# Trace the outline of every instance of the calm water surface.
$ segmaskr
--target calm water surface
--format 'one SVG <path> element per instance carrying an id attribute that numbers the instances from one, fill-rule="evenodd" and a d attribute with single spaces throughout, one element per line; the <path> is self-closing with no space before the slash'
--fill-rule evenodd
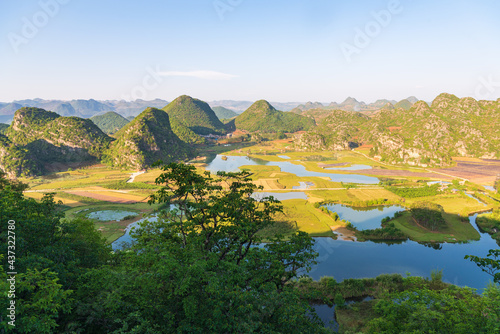
<path id="1" fill-rule="evenodd" d="M 324 206 L 333 212 L 337 212 L 341 220 L 342 218 L 350 222 L 359 230 L 373 229 L 381 227 L 381 220 L 388 216 L 393 217 L 396 212 L 406 210 L 405 208 L 397 205 L 387 206 L 358 207 L 352 207 L 339 204 L 328 204 Z"/>
<path id="2" fill-rule="evenodd" d="M 332 276 L 338 281 L 348 278 L 374 277 L 386 273 L 397 273 L 402 274 L 409 273 L 416 276 L 430 277 L 431 271 L 435 269 L 443 270 L 443 281 L 463 286 L 469 286 L 480 290 L 486 287 L 487 283 L 492 280 L 491 276 L 481 271 L 474 263 L 464 259 L 464 255 L 477 255 L 483 257 L 487 255 L 489 249 L 499 249 L 497 243 L 488 234 L 480 232 L 481 240 L 460 244 L 445 243 L 435 245 L 436 249 L 413 241 L 408 241 L 398 244 L 377 243 L 373 242 L 357 242 L 338 240 L 327 238 L 315 238 L 316 242 L 315 248 L 319 255 L 317 259 L 318 263 L 308 275 L 317 280 L 323 276 Z M 480 231 L 475 224 L 477 214 L 469 218 L 473 227 Z"/>
<path id="3" fill-rule="evenodd" d="M 222 160 L 222 155 L 217 155 L 212 161 L 208 161 L 205 168 L 213 173 L 218 171 L 235 172 L 242 166 L 249 165 L 259 165 L 276 166 L 280 167 L 281 171 L 294 174 L 300 177 L 328 177 L 335 182 L 353 183 L 372 184 L 378 184 L 380 179 L 368 176 L 352 174 L 340 174 L 308 171 L 303 165 L 296 165 L 287 161 L 267 161 L 258 159 L 250 158 L 246 156 L 226 156 L 228 160 Z"/>

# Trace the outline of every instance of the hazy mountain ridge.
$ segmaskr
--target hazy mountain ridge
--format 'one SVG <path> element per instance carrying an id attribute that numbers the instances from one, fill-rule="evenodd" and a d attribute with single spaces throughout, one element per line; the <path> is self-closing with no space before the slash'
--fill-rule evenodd
<path id="1" fill-rule="evenodd" d="M 238 113 L 230 109 L 220 106 L 215 106 L 217 107 L 212 107 L 212 108 L 216 115 L 220 120 L 226 119 L 230 119 L 234 117 L 238 116 Z"/>
<path id="2" fill-rule="evenodd" d="M 121 115 L 115 112 L 108 112 L 100 115 L 95 115 L 89 119 L 95 124 L 104 132 L 109 135 L 114 134 L 131 121 L 125 118 Z"/>
<path id="3" fill-rule="evenodd" d="M 103 112 L 114 111 L 124 116 L 136 116 L 146 108 L 151 107 L 162 108 L 168 104 L 168 101 L 159 99 L 149 101 L 141 100 L 130 101 L 118 100 L 99 101 L 94 99 L 58 100 L 30 99 L 12 101 L 11 103 L 0 102 L 0 115 L 13 115 L 19 109 L 23 107 L 35 107 L 56 112 L 63 116 L 69 116 L 90 117 Z"/>

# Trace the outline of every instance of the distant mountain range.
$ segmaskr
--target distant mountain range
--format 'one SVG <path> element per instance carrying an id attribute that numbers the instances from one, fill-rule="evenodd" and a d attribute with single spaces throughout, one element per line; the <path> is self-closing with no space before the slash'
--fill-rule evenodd
<path id="1" fill-rule="evenodd" d="M 130 101 L 118 100 L 108 100 L 80 99 L 67 101 L 63 100 L 46 100 L 37 98 L 33 99 L 18 100 L 11 102 L 0 102 L 0 123 L 10 123 L 15 112 L 23 107 L 34 107 L 52 111 L 57 113 L 62 116 L 74 116 L 86 118 L 112 111 L 117 113 L 126 118 L 132 116 L 136 116 L 149 107 L 157 108 L 161 109 L 168 105 L 169 101 L 158 99 L 149 101 L 141 100 Z M 390 103 L 394 105 L 399 102 L 392 100 L 379 100 L 370 104 L 359 102 L 354 98 L 349 97 L 344 102 L 340 103 L 333 102 L 328 105 L 318 102 L 309 102 L 305 103 L 295 102 L 269 102 L 277 109 L 283 111 L 303 111 L 317 108 L 338 109 L 353 111 L 357 111 L 374 110 L 382 108 L 385 104 Z M 206 103 L 213 109 L 215 107 L 222 107 L 226 110 L 226 114 L 222 113 L 220 119 L 227 119 L 235 116 L 228 117 L 227 110 L 230 110 L 237 114 L 240 114 L 252 105 L 255 101 L 245 101 L 219 100 Z M 406 99 L 412 104 L 418 100 L 414 97 L 410 97 Z"/>
<path id="2" fill-rule="evenodd" d="M 52 111 L 57 113 L 62 116 L 75 116 L 84 118 L 88 118 L 100 113 L 112 111 L 116 112 L 125 117 L 132 116 L 136 116 L 148 107 L 163 108 L 168 104 L 168 101 L 157 99 L 151 101 L 139 100 L 130 102 L 124 101 L 115 101 L 111 100 L 105 101 L 98 101 L 93 99 L 85 100 L 81 99 L 68 101 L 58 100 L 29 99 L 14 101 L 10 103 L 0 102 L 0 116 L 8 116 L 13 115 L 19 109 L 23 107 L 34 107 Z M 8 117 L 2 117 L 2 122 Z"/>
<path id="3" fill-rule="evenodd" d="M 292 112 L 299 113 L 313 109 L 326 109 L 333 110 L 356 111 L 360 112 L 367 111 L 377 111 L 391 106 L 396 107 L 396 105 L 405 109 L 409 109 L 414 103 L 418 101 L 417 97 L 411 96 L 399 102 L 394 100 L 380 99 L 372 103 L 368 104 L 362 101 L 359 101 L 352 97 L 349 97 L 341 103 L 333 102 L 327 105 L 325 105 L 319 102 L 309 102 L 302 104 L 291 110 Z"/>
<path id="4" fill-rule="evenodd" d="M 196 155 L 196 145 L 206 144 L 210 137 L 222 135 L 237 130 L 245 135 L 252 135 L 296 133 L 294 143 L 296 150 L 344 150 L 364 145 L 371 148 L 370 155 L 387 163 L 427 166 L 448 166 L 453 156 L 460 156 L 493 159 L 500 159 L 500 99 L 493 101 L 477 101 L 471 98 L 459 98 L 450 94 L 442 93 L 431 104 L 411 97 L 398 102 L 380 99 L 369 106 L 350 97 L 340 104 L 327 106 L 317 102 L 303 103 L 304 112 L 296 107 L 294 112 L 280 111 L 265 100 L 259 100 L 224 125 L 208 103 L 185 95 L 179 97 L 162 108 L 147 107 L 135 117 L 124 117 L 118 113 L 101 111 L 109 104 L 94 100 L 76 100 L 58 104 L 53 101 L 38 100 L 62 112 L 83 113 L 93 109 L 101 109 L 98 114 L 89 119 L 73 116 L 62 116 L 55 112 L 35 107 L 22 107 L 15 112 L 11 126 L 0 125 L 0 169 L 14 177 L 21 175 L 35 175 L 91 163 L 100 162 L 115 166 L 138 169 L 146 168 L 159 159 L 168 161 L 188 159 Z M 127 104 L 129 111 L 151 101 L 137 102 Z M 155 100 L 159 105 L 167 102 L 162 100 Z M 32 99 L 18 103 L 33 103 Z M 351 109 L 364 109 L 358 113 Z M 217 108 L 227 113 L 231 111 Z"/>

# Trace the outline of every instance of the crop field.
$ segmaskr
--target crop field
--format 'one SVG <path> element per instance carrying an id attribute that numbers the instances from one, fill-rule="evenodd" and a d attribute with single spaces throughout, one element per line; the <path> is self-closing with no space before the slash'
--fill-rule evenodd
<path id="1" fill-rule="evenodd" d="M 335 221 L 332 217 L 319 209 L 315 208 L 308 200 L 293 199 L 283 201 L 284 213 L 282 217 L 278 216 L 277 219 L 285 220 L 295 222 L 299 230 L 306 232 L 313 236 L 324 236 L 333 237 L 332 227 L 343 226 L 339 221 Z"/>
<path id="2" fill-rule="evenodd" d="M 95 169 L 83 169 L 75 171 L 70 171 L 62 173 L 58 173 L 51 175 L 52 179 L 44 178 L 40 178 L 28 180 L 32 190 L 61 189 L 84 187 L 100 185 L 116 181 L 127 180 L 134 171 L 123 171 L 106 168 L 97 168 Z"/>
<path id="3" fill-rule="evenodd" d="M 478 184 L 493 185 L 497 175 L 500 174 L 500 161 L 496 160 L 482 159 L 454 158 L 457 163 L 455 167 L 446 168 L 437 170 L 460 178 L 464 178 Z"/>
<path id="4" fill-rule="evenodd" d="M 105 201 L 115 203 L 128 203 L 147 202 L 147 196 L 140 196 L 134 195 L 124 191 L 114 191 L 99 187 L 89 187 L 91 188 L 75 189 L 66 191 L 67 193 L 72 194 L 79 196 L 88 197 L 96 199 L 101 201 Z"/>
<path id="5" fill-rule="evenodd" d="M 474 232 L 458 223 L 454 217 L 462 216 L 487 209 L 499 207 L 500 203 L 478 192 L 481 188 L 471 183 L 461 188 L 476 191 L 476 195 L 486 206 L 476 200 L 465 195 L 462 190 L 456 193 L 444 193 L 432 197 L 410 198 L 402 198 L 378 185 L 361 185 L 348 189 L 339 182 L 332 182 L 329 177 L 300 177 L 292 173 L 282 172 L 278 166 L 256 165 L 250 165 L 240 167 L 250 172 L 252 181 L 265 191 L 288 192 L 302 184 L 307 183 L 306 189 L 296 189 L 306 193 L 308 200 L 292 199 L 283 201 L 285 213 L 274 229 L 282 232 L 297 229 L 307 232 L 315 236 L 334 236 L 333 230 L 352 237 L 353 233 L 345 228 L 344 223 L 335 221 L 326 213 L 314 207 L 316 202 L 356 203 L 385 200 L 389 203 L 398 203 L 404 206 L 420 201 L 429 201 L 441 205 L 448 215 L 449 229 L 441 233 L 429 233 L 403 219 L 398 223 L 400 228 L 411 235 L 416 240 L 428 241 L 459 240 L 473 236 Z M 346 171 L 337 171 L 336 174 L 364 174 L 398 179 L 406 186 L 419 186 L 423 183 L 416 180 L 449 179 L 454 172 L 466 172 L 477 177 L 490 176 L 500 171 L 500 162 L 477 159 L 458 159 L 456 167 L 445 169 L 435 169 L 435 173 L 421 168 L 388 166 L 361 154 L 368 150 L 333 152 L 294 152 L 290 139 L 267 142 L 252 146 L 248 142 L 235 144 L 206 147 L 202 153 L 232 155 L 249 155 L 253 158 L 269 161 L 286 161 L 304 166 L 310 171 L 326 173 L 332 172 L 323 168 L 334 166 L 345 167 L 355 164 L 370 165 L 373 169 Z M 149 189 L 156 179 L 163 171 L 159 169 L 151 169 L 137 176 L 133 183 L 125 183 L 135 171 L 114 169 L 101 165 L 97 165 L 41 177 L 25 180 L 31 187 L 25 195 L 40 200 L 45 192 L 56 192 L 55 201 L 61 200 L 69 208 L 68 213 L 71 217 L 73 208 L 83 209 L 100 208 L 104 206 L 141 206 L 140 212 L 152 211 L 152 207 L 147 204 L 148 197 L 157 189 Z M 122 234 L 125 227 L 132 222 L 128 220 L 119 222 L 98 222 L 98 227 L 109 240 L 114 240 Z M 205 159 L 202 155 L 192 161 L 200 173 L 204 171 Z"/>

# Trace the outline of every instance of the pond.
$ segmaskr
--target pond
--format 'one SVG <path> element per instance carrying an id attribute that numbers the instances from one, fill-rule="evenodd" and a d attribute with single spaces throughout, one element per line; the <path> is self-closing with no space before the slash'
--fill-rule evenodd
<path id="1" fill-rule="evenodd" d="M 483 185 L 484 188 L 491 191 L 496 192 L 496 190 L 493 186 Z"/>
<path id="2" fill-rule="evenodd" d="M 338 214 L 340 219 L 346 220 L 350 222 L 359 230 L 373 229 L 381 227 L 381 220 L 388 216 L 393 217 L 396 212 L 406 210 L 405 208 L 397 205 L 387 206 L 356 207 L 352 207 L 339 204 L 328 204 L 323 206 L 329 209 L 329 210 Z"/>
<path id="3" fill-rule="evenodd" d="M 479 199 L 471 194 L 470 194 L 466 192 L 464 192 L 465 195 L 471 198 L 476 200 L 476 201 L 484 206 L 487 206 L 487 204 L 483 202 Z"/>
<path id="4" fill-rule="evenodd" d="M 314 183 L 312 182 L 299 182 L 299 186 L 293 186 L 292 189 L 299 190 L 304 190 L 309 189 L 309 188 L 314 186 Z"/>
<path id="5" fill-rule="evenodd" d="M 282 172 L 291 173 L 301 177 L 327 177 L 336 182 L 352 183 L 373 184 L 379 184 L 379 178 L 354 174 L 337 174 L 333 173 L 308 171 L 303 165 L 297 165 L 287 161 L 268 161 L 252 158 L 245 156 L 226 156 L 227 160 L 223 160 L 221 155 L 218 155 L 212 160 L 207 161 L 207 165 L 205 168 L 213 173 L 218 171 L 233 172 L 237 171 L 241 166 L 250 165 L 257 165 L 278 166 Z"/>
<path id="6" fill-rule="evenodd" d="M 276 155 L 280 158 L 285 159 L 291 159 L 291 158 L 285 155 Z"/>
<path id="7" fill-rule="evenodd" d="M 404 275 L 408 273 L 415 276 L 429 277 L 432 270 L 443 270 L 443 281 L 462 286 L 468 286 L 482 291 L 493 278 L 482 271 L 472 262 L 464 259 L 464 255 L 474 255 L 485 257 L 490 249 L 499 249 L 497 243 L 488 234 L 479 232 L 482 238 L 478 241 L 472 241 L 468 243 L 449 243 L 430 245 L 425 245 L 412 241 L 408 241 L 397 244 L 370 242 L 357 242 L 338 240 L 334 240 L 330 238 L 315 238 L 316 242 L 315 248 L 319 255 L 317 259 L 318 264 L 314 266 L 309 274 L 313 279 L 317 280 L 324 276 L 332 276 L 338 281 L 348 278 L 354 278 L 375 277 L 381 274 L 390 273 L 398 273 Z M 475 222 L 477 215 L 469 217 L 472 226 L 479 231 Z"/>
<path id="8" fill-rule="evenodd" d="M 124 219 L 125 217 L 130 216 L 136 216 L 139 214 L 136 212 L 120 210 L 103 210 L 101 211 L 95 211 L 88 214 L 87 215 L 88 218 L 97 220 L 102 221 L 120 221 Z"/>
<path id="9" fill-rule="evenodd" d="M 141 223 L 147 220 L 151 222 L 156 222 L 158 218 L 157 216 L 151 216 L 153 217 L 149 217 L 141 219 L 127 226 L 126 231 L 125 229 L 125 234 L 116 240 L 112 243 L 112 248 L 114 251 L 123 249 L 125 245 L 130 244 L 134 239 L 130 236 L 130 232 L 132 228 L 136 227 Z"/>
<path id="10" fill-rule="evenodd" d="M 315 311 L 318 316 L 325 326 L 325 328 L 329 328 L 335 331 L 338 331 L 339 327 L 337 322 L 335 318 L 335 305 L 331 306 L 324 304 L 312 304 L 311 306 Z"/>

